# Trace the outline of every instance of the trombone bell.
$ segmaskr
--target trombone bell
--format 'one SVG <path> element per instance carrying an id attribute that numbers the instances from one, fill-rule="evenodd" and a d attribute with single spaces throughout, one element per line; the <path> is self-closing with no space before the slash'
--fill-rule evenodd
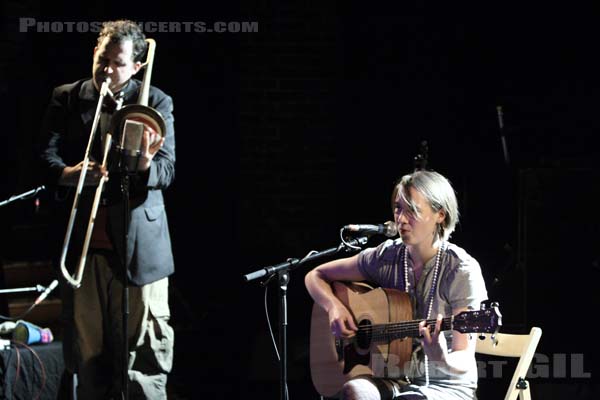
<path id="1" fill-rule="evenodd" d="M 115 137 L 122 137 L 126 120 L 131 120 L 142 123 L 161 136 L 164 137 L 166 133 L 166 125 L 163 117 L 158 111 L 148 106 L 137 104 L 130 105 L 127 105 L 116 111 L 111 120 L 111 131 Z"/>

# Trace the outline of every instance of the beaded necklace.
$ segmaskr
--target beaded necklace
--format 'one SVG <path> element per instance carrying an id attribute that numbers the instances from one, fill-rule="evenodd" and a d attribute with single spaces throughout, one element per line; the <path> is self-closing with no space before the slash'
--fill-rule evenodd
<path id="1" fill-rule="evenodd" d="M 430 319 L 432 310 L 434 295 L 439 273 L 440 265 L 441 255 L 444 250 L 445 242 L 442 242 L 439 247 L 436 255 L 435 266 L 434 265 L 432 284 L 429 293 L 428 309 L 427 313 L 426 320 Z M 405 292 L 409 294 L 410 287 L 410 283 L 408 279 L 408 250 L 405 244 L 403 255 L 404 272 Z M 426 385 L 424 386 L 429 386 L 429 372 L 428 357 L 425 353 L 424 359 L 425 375 Z"/>

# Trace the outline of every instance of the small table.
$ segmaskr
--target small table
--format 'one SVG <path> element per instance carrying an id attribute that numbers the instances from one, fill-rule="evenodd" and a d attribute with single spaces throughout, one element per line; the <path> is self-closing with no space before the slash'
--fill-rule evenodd
<path id="1" fill-rule="evenodd" d="M 47 344 L 36 344 L 27 346 L 11 343 L 10 349 L 0 350 L 0 399 L 57 399 L 61 388 L 64 371 L 64 364 L 62 352 L 62 343 L 57 341 Z"/>

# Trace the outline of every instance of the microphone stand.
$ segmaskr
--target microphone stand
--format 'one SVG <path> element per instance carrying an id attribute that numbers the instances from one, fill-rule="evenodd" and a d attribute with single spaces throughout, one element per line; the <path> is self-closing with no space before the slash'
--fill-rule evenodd
<path id="1" fill-rule="evenodd" d="M 45 189 L 45 186 L 40 186 L 36 188 L 18 195 L 11 196 L 11 197 L 5 200 L 0 202 L 0 207 L 4 206 L 14 201 L 31 198 L 41 191 Z"/>
<path id="2" fill-rule="evenodd" d="M 6 294 L 24 292 L 33 291 L 42 292 L 46 290 L 47 289 L 43 286 L 38 284 L 34 287 L 13 288 L 11 289 L 0 289 L 0 294 Z"/>
<path id="3" fill-rule="evenodd" d="M 310 254 L 301 260 L 293 258 L 291 258 L 286 261 L 275 265 L 262 268 L 243 276 L 244 280 L 248 282 L 266 276 L 268 277 L 261 285 L 266 286 L 277 275 L 279 283 L 279 350 L 281 355 L 280 364 L 280 400 L 288 400 L 287 383 L 287 327 L 288 323 L 287 316 L 287 289 L 290 279 L 290 272 L 302 266 L 311 261 L 335 254 L 344 251 L 348 252 L 357 250 L 347 245 L 355 246 L 367 244 L 368 237 L 364 236 L 343 243 L 338 246 Z"/>
<path id="4" fill-rule="evenodd" d="M 129 191 L 130 178 L 128 172 L 124 170 L 121 177 L 121 188 L 123 200 L 123 236 L 122 269 L 123 276 L 122 301 L 122 333 L 123 337 L 122 350 L 122 398 L 126 400 L 129 399 L 128 392 L 128 354 L 129 350 L 128 341 L 129 300 L 128 280 L 127 261 L 127 253 L 129 220 L 130 216 Z"/>
<path id="5" fill-rule="evenodd" d="M 123 205 L 123 248 L 121 264 L 122 263 L 123 284 L 122 293 L 122 334 L 123 338 L 122 349 L 122 384 L 121 391 L 122 399 L 129 400 L 128 371 L 128 355 L 129 351 L 128 340 L 129 300 L 128 276 L 127 261 L 128 232 L 130 219 L 130 203 L 129 198 L 130 190 L 130 177 L 137 174 L 137 166 L 141 155 L 141 151 L 136 151 L 136 160 L 132 171 L 130 170 L 127 160 L 124 155 L 125 149 L 120 146 L 116 146 L 120 156 L 119 165 L 121 173 L 121 189 Z"/>
<path id="6" fill-rule="evenodd" d="M 0 320 L 13 321 L 18 320 L 23 318 L 27 315 L 48 296 L 51 291 L 58 285 L 58 281 L 56 280 L 51 283 L 49 287 L 45 287 L 39 284 L 34 287 L 24 287 L 20 288 L 4 289 L 0 290 L 0 294 L 10 294 L 15 293 L 35 291 L 39 292 L 43 292 L 30 306 L 30 307 L 19 315 L 14 317 L 0 315 Z"/>

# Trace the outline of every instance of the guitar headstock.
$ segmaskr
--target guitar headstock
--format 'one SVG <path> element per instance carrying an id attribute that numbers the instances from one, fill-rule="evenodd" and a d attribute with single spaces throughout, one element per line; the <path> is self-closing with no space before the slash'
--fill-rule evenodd
<path id="1" fill-rule="evenodd" d="M 464 311 L 455 316 L 452 321 L 452 329 L 462 333 L 489 333 L 496 334 L 502 325 L 502 316 L 499 311 L 497 303 L 493 303 L 491 307 L 487 308 L 482 304 L 481 310 L 471 311 Z"/>

